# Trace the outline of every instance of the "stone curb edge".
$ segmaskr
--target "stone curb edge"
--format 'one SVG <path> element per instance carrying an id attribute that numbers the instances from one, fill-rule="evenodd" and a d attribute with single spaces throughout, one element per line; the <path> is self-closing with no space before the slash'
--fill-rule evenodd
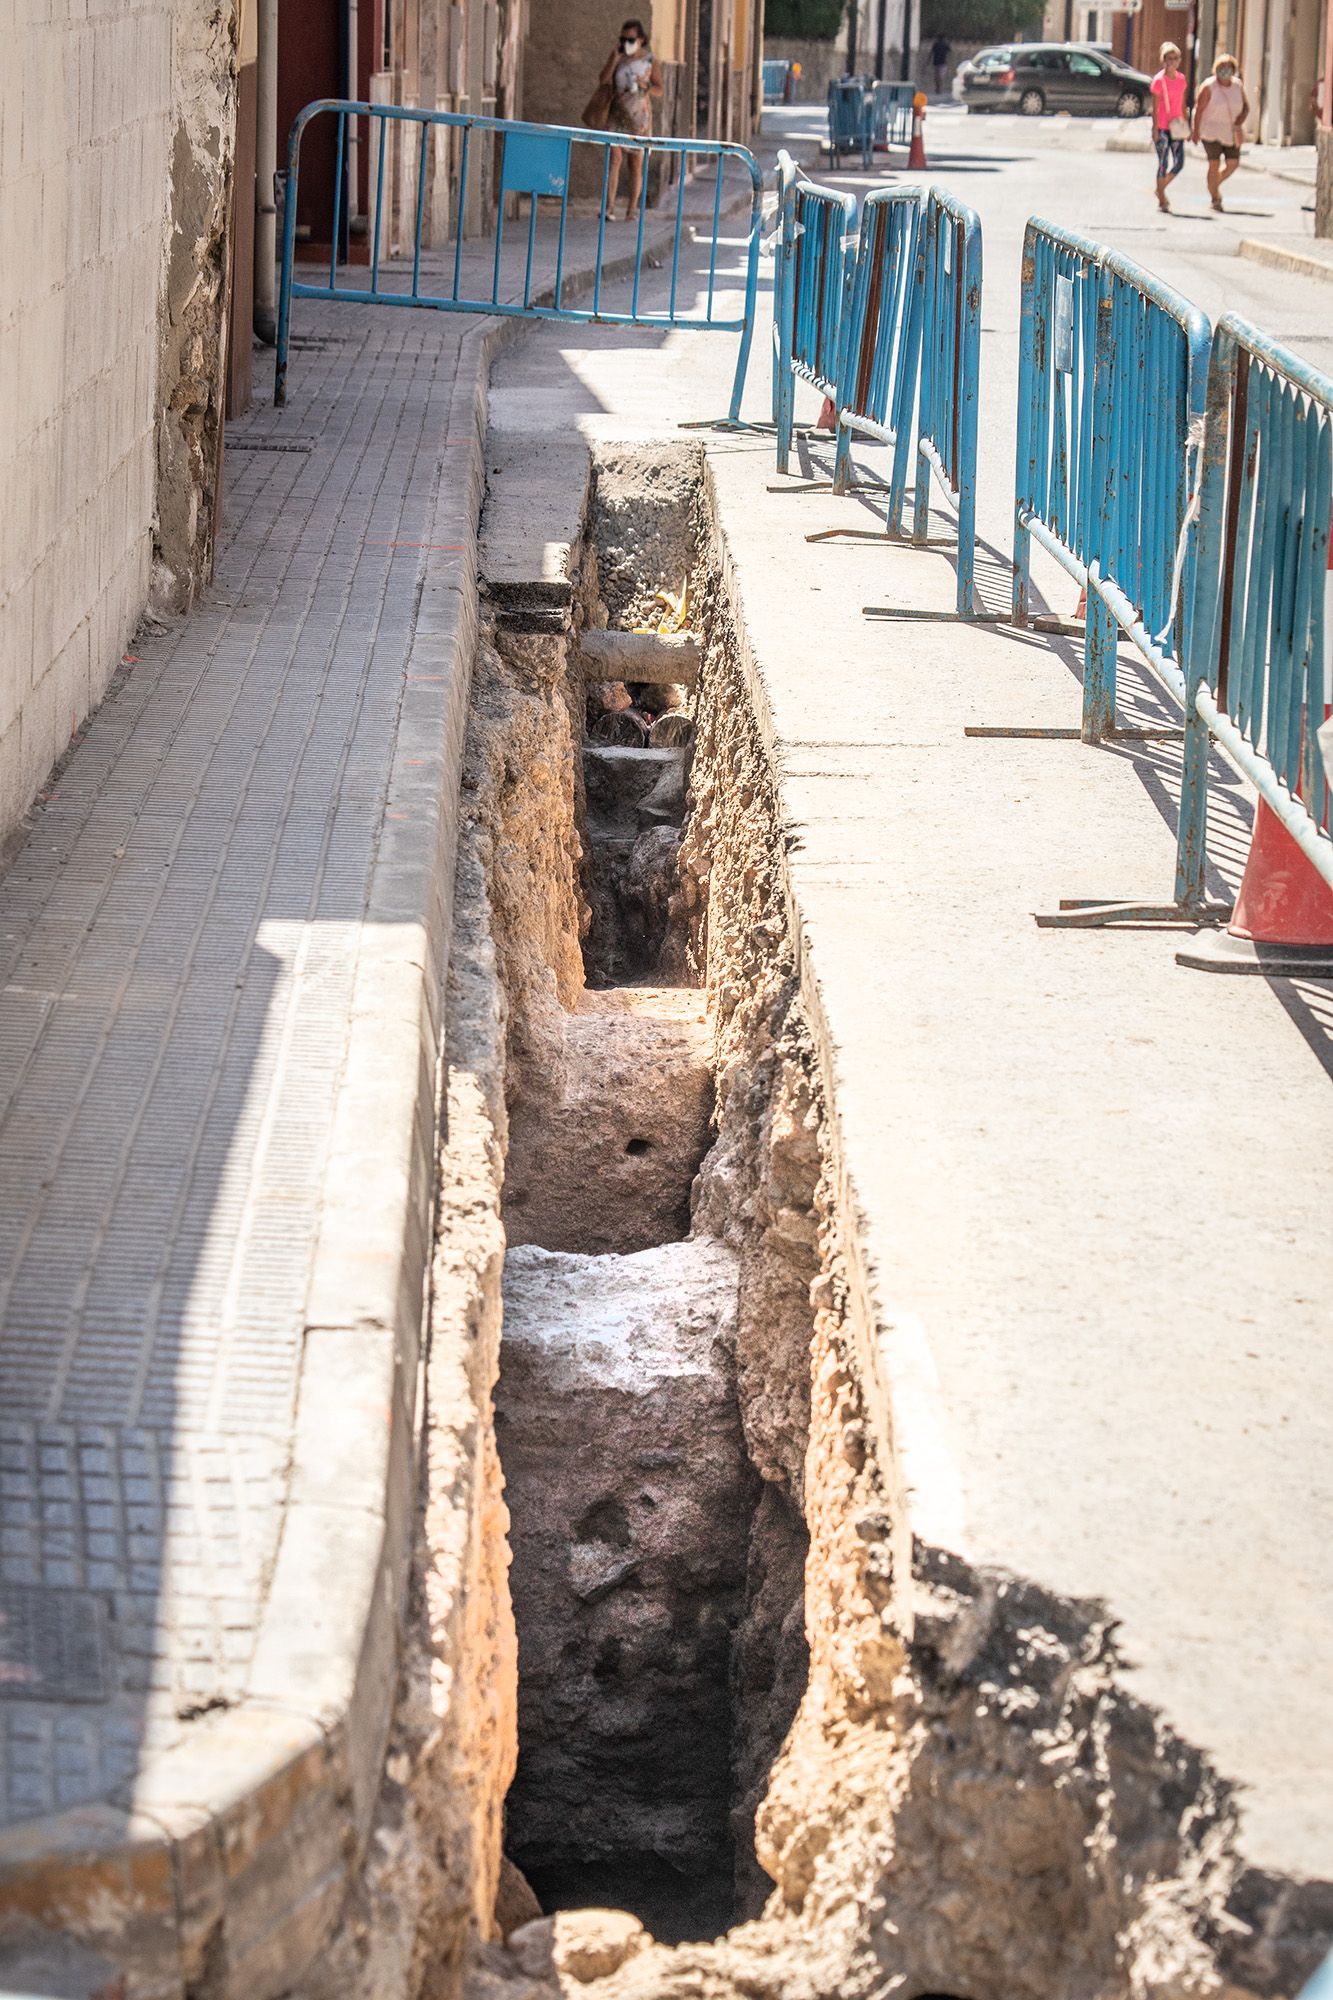
<path id="1" fill-rule="evenodd" d="M 1312 253 L 1258 239 L 1241 239 L 1237 254 L 1244 258 L 1278 270 L 1328 281 L 1333 280 L 1333 257 L 1322 258 Z"/>

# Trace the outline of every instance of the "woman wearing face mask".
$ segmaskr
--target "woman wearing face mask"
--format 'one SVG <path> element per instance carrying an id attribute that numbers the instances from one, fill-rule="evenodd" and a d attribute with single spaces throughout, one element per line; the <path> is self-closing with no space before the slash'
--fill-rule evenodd
<path id="1" fill-rule="evenodd" d="M 651 101 L 663 96 L 663 80 L 641 21 L 634 17 L 623 24 L 618 44 L 602 70 L 599 82 L 612 91 L 608 128 L 647 139 L 652 133 Z M 630 219 L 639 204 L 645 154 L 638 148 L 611 148 L 606 204 L 607 220 L 613 218 L 624 152 L 629 151 L 629 184 L 625 219 Z"/>
<path id="2" fill-rule="evenodd" d="M 1201 87 L 1194 111 L 1192 137 L 1196 143 L 1202 143 L 1207 157 L 1207 183 L 1213 209 L 1222 213 L 1221 186 L 1238 169 L 1245 124 L 1250 109 L 1234 55 L 1227 53 L 1217 55 L 1213 72 Z"/>

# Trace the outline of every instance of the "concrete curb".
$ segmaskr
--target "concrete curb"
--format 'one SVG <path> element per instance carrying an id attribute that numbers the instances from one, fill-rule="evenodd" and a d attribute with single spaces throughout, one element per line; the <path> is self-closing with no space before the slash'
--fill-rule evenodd
<path id="1" fill-rule="evenodd" d="M 1333 280 L 1333 255 L 1327 258 L 1278 244 L 1256 239 L 1241 239 L 1237 254 L 1252 261 L 1280 270 L 1326 280 Z"/>
<path id="2" fill-rule="evenodd" d="M 302 1977 L 333 1929 L 370 1832 L 395 1694 L 400 1629 L 414 1521 L 423 1329 L 433 1230 L 434 1162 L 457 839 L 457 804 L 478 614 L 476 543 L 482 502 L 489 374 L 494 355 L 528 322 L 504 318 L 471 320 L 462 334 L 439 463 L 430 541 L 457 552 L 429 555 L 403 681 L 393 761 L 356 968 L 345 1067 L 339 1084 L 306 1312 L 286 1510 L 244 1700 L 235 1708 L 197 1721 L 185 1741 L 142 1764 L 121 1804 L 97 1804 L 27 1821 L 0 1834 L 0 1910 L 90 1942 L 125 1968 L 129 2000 L 174 2000 L 206 1978 L 219 1999 L 273 2000 Z M 592 290 L 592 270 L 565 274 L 566 299 Z M 604 279 L 628 274 L 630 255 L 604 264 Z M 667 222 L 644 245 L 656 253 L 672 242 Z M 726 220 L 748 207 L 748 194 L 721 210 Z"/>

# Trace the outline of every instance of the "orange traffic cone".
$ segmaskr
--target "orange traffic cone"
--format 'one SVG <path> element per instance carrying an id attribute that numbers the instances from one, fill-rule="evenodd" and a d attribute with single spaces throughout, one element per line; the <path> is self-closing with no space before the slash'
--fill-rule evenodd
<path id="1" fill-rule="evenodd" d="M 924 124 L 928 99 L 924 91 L 918 91 L 913 96 L 911 142 L 907 165 L 909 170 L 928 170 L 928 162 L 924 145 Z"/>
<path id="2" fill-rule="evenodd" d="M 1333 976 L 1333 891 L 1271 809 L 1261 799 L 1257 807 L 1252 842 L 1238 898 L 1226 931 L 1200 934 L 1176 953 L 1177 962 L 1196 969 L 1264 974 L 1270 976 Z"/>
<path id="3" fill-rule="evenodd" d="M 1200 935 L 1176 955 L 1177 962 L 1199 969 L 1283 975 L 1333 976 L 1333 888 L 1307 857 L 1277 816 L 1261 798 L 1257 805 L 1252 841 L 1235 907 L 1226 932 Z M 1329 674 L 1333 671 L 1333 575 L 1333 540 L 1331 536 L 1325 598 Z"/>
<path id="4" fill-rule="evenodd" d="M 836 406 L 831 398 L 825 397 L 814 429 L 831 432 L 836 431 L 838 427 Z"/>

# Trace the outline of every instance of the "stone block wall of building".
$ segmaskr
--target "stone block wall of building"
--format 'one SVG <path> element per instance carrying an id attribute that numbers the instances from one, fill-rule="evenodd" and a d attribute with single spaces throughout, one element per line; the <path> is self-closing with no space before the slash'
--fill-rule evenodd
<path id="1" fill-rule="evenodd" d="M 164 602 L 184 607 L 211 563 L 217 464 L 215 414 L 225 355 L 221 261 L 234 139 L 236 0 L 0 0 L 5 86 L 0 95 L 0 741 L 0 845 L 12 835 L 71 736 L 102 696 L 149 597 L 156 557 Z"/>
<path id="2" fill-rule="evenodd" d="M 77 726 L 99 699 L 141 612 L 149 587 L 155 504 L 155 421 L 172 66 L 172 7 L 167 0 L 87 0 L 77 11 L 58 0 L 9 0 L 0 7 L 8 79 L 0 100 L 0 499 L 0 838 L 12 830 Z"/>

